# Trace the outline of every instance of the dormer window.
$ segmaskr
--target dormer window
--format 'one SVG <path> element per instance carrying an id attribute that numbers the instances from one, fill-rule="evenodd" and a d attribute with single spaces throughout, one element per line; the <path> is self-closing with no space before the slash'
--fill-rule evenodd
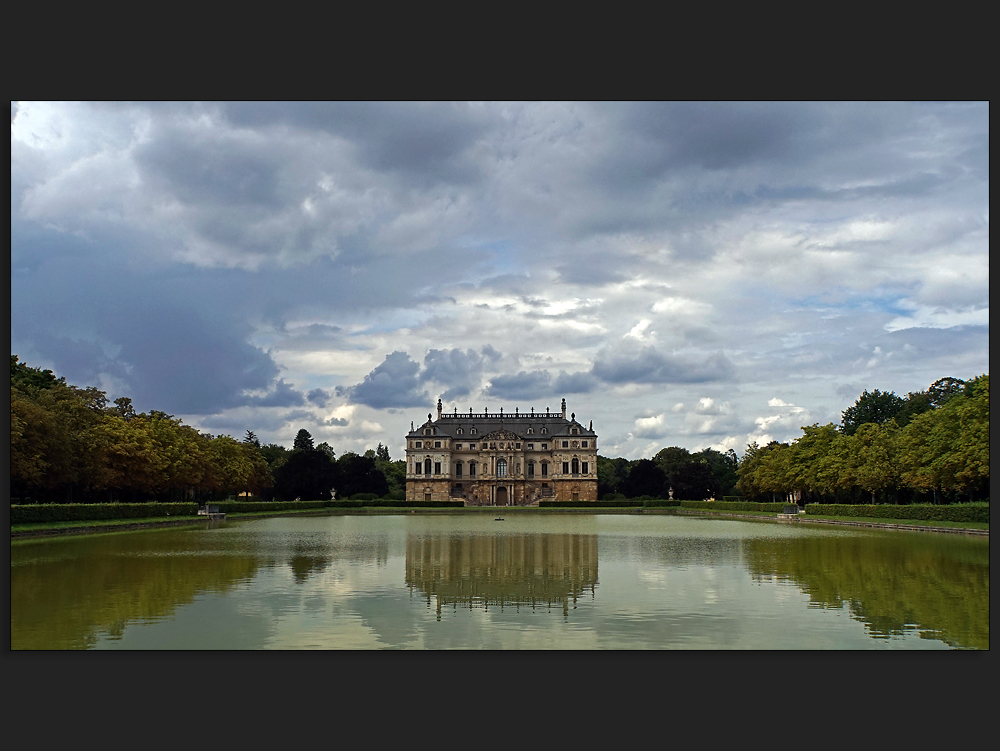
<path id="1" fill-rule="evenodd" d="M 534 432 L 533 428 L 528 428 L 526 433 L 530 435 L 533 434 Z"/>
<path id="2" fill-rule="evenodd" d="M 470 434 L 477 434 L 477 429 L 475 428 L 471 428 L 470 430 Z"/>
<path id="3" fill-rule="evenodd" d="M 457 435 L 462 435 L 463 433 L 463 429 L 459 428 L 457 431 Z"/>
<path id="4" fill-rule="evenodd" d="M 572 428 L 571 430 L 571 434 L 575 435 L 579 432 L 577 428 Z"/>
<path id="5" fill-rule="evenodd" d="M 541 432 L 543 434 L 547 434 L 547 428 L 542 427 Z"/>

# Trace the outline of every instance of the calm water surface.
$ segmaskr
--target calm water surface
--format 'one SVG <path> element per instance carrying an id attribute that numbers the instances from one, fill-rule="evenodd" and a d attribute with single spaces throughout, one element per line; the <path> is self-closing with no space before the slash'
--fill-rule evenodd
<path id="1" fill-rule="evenodd" d="M 989 649 L 989 539 L 959 535 L 867 530 L 664 515 L 510 514 L 502 523 L 485 514 L 311 517 L 229 522 L 208 526 L 11 542 L 12 649 L 782 649 Z"/>

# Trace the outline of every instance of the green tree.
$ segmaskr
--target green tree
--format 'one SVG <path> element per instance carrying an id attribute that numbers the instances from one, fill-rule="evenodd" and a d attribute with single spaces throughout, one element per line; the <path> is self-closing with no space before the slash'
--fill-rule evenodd
<path id="1" fill-rule="evenodd" d="M 850 407 L 842 413 L 842 420 L 843 432 L 848 435 L 853 435 L 861 425 L 870 423 L 883 424 L 894 418 L 903 410 L 904 400 L 893 392 L 882 392 L 876 389 L 869 393 L 866 389 L 851 408 Z"/>
<path id="2" fill-rule="evenodd" d="M 931 403 L 934 408 L 941 408 L 948 400 L 964 391 L 965 381 L 951 377 L 946 377 L 935 381 L 928 389 L 927 393 Z"/>
<path id="3" fill-rule="evenodd" d="M 293 450 L 311 450 L 314 448 L 312 436 L 306 429 L 300 429 L 295 438 L 293 444 Z"/>
<path id="4" fill-rule="evenodd" d="M 969 393 L 953 393 L 940 408 L 916 417 L 900 434 L 898 442 L 902 483 L 921 492 L 939 493 L 971 492 L 988 488 L 989 474 L 989 375 L 984 375 L 969 382 Z"/>
<path id="5" fill-rule="evenodd" d="M 882 424 L 866 423 L 859 426 L 852 437 L 838 446 L 843 452 L 843 469 L 840 476 L 842 485 L 846 487 L 858 486 L 871 494 L 872 504 L 876 503 L 876 493 L 886 490 L 896 485 L 900 475 L 900 469 L 896 455 L 896 438 L 899 430 L 894 420 Z"/>

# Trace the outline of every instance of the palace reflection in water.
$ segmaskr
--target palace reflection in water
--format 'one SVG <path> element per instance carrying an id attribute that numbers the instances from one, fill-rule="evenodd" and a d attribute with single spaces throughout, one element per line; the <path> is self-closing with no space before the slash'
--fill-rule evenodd
<path id="1" fill-rule="evenodd" d="M 723 648 L 740 649 L 989 648 L 989 539 L 956 535 L 877 531 L 656 515 L 568 515 L 531 513 L 499 523 L 484 515 L 337 516 L 222 523 L 214 527 L 136 532 L 11 543 L 11 649 L 489 648 Z"/>
<path id="2" fill-rule="evenodd" d="M 442 606 L 485 607 L 560 606 L 565 614 L 585 591 L 594 596 L 598 572 L 598 542 L 596 534 L 519 534 L 509 535 L 459 537 L 447 535 L 408 536 L 406 546 L 406 583 L 411 592 L 417 590 L 430 602 L 433 597 L 439 617 Z"/>

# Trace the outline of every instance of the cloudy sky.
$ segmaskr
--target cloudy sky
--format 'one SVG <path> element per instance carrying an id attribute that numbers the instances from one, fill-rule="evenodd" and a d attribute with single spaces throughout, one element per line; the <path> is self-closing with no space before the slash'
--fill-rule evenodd
<path id="1" fill-rule="evenodd" d="M 989 104 L 437 104 L 16 104 L 11 107 L 11 351 L 30 364 L 133 400 L 138 410 L 160 409 L 212 434 L 255 431 L 264 441 L 289 445 L 300 427 L 342 452 L 387 444 L 398 459 L 411 421 L 421 423 L 440 396 L 447 411 L 557 409 L 563 397 L 581 422 L 593 421 L 602 455 L 641 458 L 665 446 L 743 450 L 748 442 L 795 438 L 804 424 L 835 422 L 866 387 L 907 393 L 944 376 L 966 378 L 989 371 Z"/>

